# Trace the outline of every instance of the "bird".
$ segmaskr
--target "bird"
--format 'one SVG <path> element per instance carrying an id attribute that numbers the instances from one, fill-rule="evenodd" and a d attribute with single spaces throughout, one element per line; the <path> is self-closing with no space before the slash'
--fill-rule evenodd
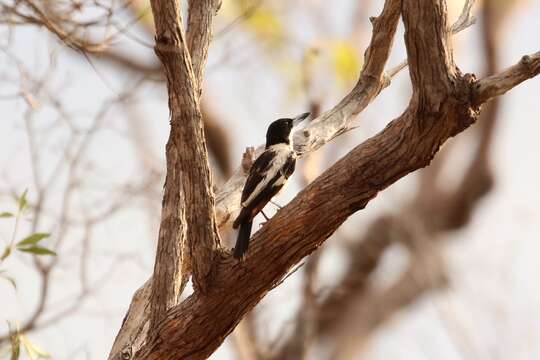
<path id="1" fill-rule="evenodd" d="M 265 206 L 275 196 L 279 193 L 295 169 L 296 159 L 296 154 L 293 148 L 291 136 L 293 127 L 297 125 L 308 117 L 311 113 L 307 112 L 292 118 L 283 118 L 276 120 L 269 125 L 267 130 L 265 150 L 253 163 L 251 167 L 241 195 L 241 211 L 233 223 L 233 229 L 239 229 L 236 243 L 233 254 L 235 259 L 243 259 L 248 249 L 253 219 Z"/>

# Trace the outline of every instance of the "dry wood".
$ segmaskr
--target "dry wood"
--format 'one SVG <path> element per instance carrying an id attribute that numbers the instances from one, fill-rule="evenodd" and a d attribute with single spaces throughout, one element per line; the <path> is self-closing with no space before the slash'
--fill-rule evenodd
<path id="1" fill-rule="evenodd" d="M 500 73 L 492 75 L 478 81 L 476 90 L 475 91 L 475 102 L 479 104 L 483 103 L 494 97 L 502 95 L 524 81 L 529 79 L 539 74 L 540 72 L 540 51 L 533 54 L 523 56 L 518 63 L 506 69 Z"/>
<path id="2" fill-rule="evenodd" d="M 167 166 L 163 204 L 151 296 L 151 328 L 154 328 L 168 310 L 176 304 L 190 274 L 193 275 L 194 284 L 197 289 L 203 291 L 213 262 L 213 252 L 220 242 L 215 226 L 214 201 L 203 129 L 202 115 L 200 110 L 198 86 L 199 79 L 194 75 L 189 52 L 181 26 L 182 22 L 179 1 L 151 1 L 156 27 L 156 53 L 164 65 L 169 93 L 169 104 L 171 115 L 171 131 L 166 150 Z M 198 55 L 197 68 L 202 67 L 206 51 L 199 48 L 208 46 L 209 41 L 202 41 L 191 47 Z M 194 27 L 191 32 L 195 38 L 198 32 L 211 32 L 206 29 L 202 30 Z M 200 35 L 204 38 L 210 35 Z M 201 70 L 197 76 L 202 76 Z"/>

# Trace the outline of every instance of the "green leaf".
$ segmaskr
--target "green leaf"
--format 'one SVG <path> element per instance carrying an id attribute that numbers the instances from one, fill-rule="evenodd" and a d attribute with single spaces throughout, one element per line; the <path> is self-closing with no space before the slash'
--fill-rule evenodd
<path id="1" fill-rule="evenodd" d="M 0 214 L 0 218 L 6 218 L 13 217 L 14 215 L 13 213 L 9 212 L 1 212 Z"/>
<path id="2" fill-rule="evenodd" d="M 36 244 L 43 239 L 48 237 L 51 235 L 48 233 L 34 233 L 17 243 L 17 247 L 23 247 L 29 245 L 34 245 Z"/>
<path id="3" fill-rule="evenodd" d="M 17 199 L 18 207 L 20 212 L 24 211 L 28 205 L 27 198 L 28 189 L 25 189 L 21 196 Z"/>
<path id="4" fill-rule="evenodd" d="M 53 251 L 43 247 L 35 246 L 30 246 L 32 247 L 21 248 L 17 247 L 19 251 L 31 253 L 37 255 L 49 255 L 56 256 L 57 254 Z"/>
<path id="5" fill-rule="evenodd" d="M 4 250 L 4 251 L 0 257 L 0 261 L 2 261 L 7 258 L 11 254 L 12 250 L 11 246 L 6 246 Z"/>

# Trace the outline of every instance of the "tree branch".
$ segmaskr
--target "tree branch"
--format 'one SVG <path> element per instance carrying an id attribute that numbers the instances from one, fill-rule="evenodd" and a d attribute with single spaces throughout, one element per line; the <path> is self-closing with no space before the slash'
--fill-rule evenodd
<path id="1" fill-rule="evenodd" d="M 215 228 L 214 202 L 209 169 L 197 83 L 192 67 L 189 53 L 182 28 L 181 9 L 178 1 L 153 0 L 151 4 L 156 26 L 156 53 L 164 65 L 169 95 L 169 106 L 171 114 L 171 130 L 166 150 L 167 166 L 162 214 L 152 286 L 151 299 L 151 329 L 157 326 L 167 310 L 176 304 L 191 271 L 196 291 L 204 291 L 213 260 L 215 250 L 219 245 L 219 237 Z"/>
<path id="2" fill-rule="evenodd" d="M 519 62 L 497 74 L 486 77 L 478 81 L 474 96 L 475 103 L 480 104 L 485 102 L 494 97 L 502 95 L 524 81 L 536 76 L 540 73 L 540 51 L 533 54 L 523 56 Z"/>
<path id="3" fill-rule="evenodd" d="M 212 23 L 213 17 L 217 12 L 221 5 L 221 0 L 189 0 L 189 10 L 187 36 L 188 47 L 191 57 L 198 95 L 200 96 L 202 92 L 202 83 L 204 76 L 204 65 L 207 59 L 208 49 L 212 36 Z"/>
<path id="4" fill-rule="evenodd" d="M 446 3 L 442 1 L 418 1 L 414 2 L 403 0 L 403 21 L 407 24 L 405 34 L 405 40 L 409 65 L 409 71 L 413 88 L 413 101 L 419 101 L 422 107 L 427 106 L 430 111 L 438 111 L 446 96 L 452 92 L 453 83 L 456 78 L 456 70 L 453 59 L 450 38 L 450 33 L 447 29 L 446 20 Z"/>

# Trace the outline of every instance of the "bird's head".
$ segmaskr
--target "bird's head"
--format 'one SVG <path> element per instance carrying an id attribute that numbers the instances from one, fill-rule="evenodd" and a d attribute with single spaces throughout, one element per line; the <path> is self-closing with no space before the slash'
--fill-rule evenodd
<path id="1" fill-rule="evenodd" d="M 292 131 L 293 127 L 297 125 L 308 117 L 311 114 L 308 112 L 300 115 L 294 118 L 282 118 L 275 121 L 270 124 L 267 130 L 266 139 L 266 148 L 273 145 L 278 144 L 290 144 L 291 142 L 290 136 Z"/>

